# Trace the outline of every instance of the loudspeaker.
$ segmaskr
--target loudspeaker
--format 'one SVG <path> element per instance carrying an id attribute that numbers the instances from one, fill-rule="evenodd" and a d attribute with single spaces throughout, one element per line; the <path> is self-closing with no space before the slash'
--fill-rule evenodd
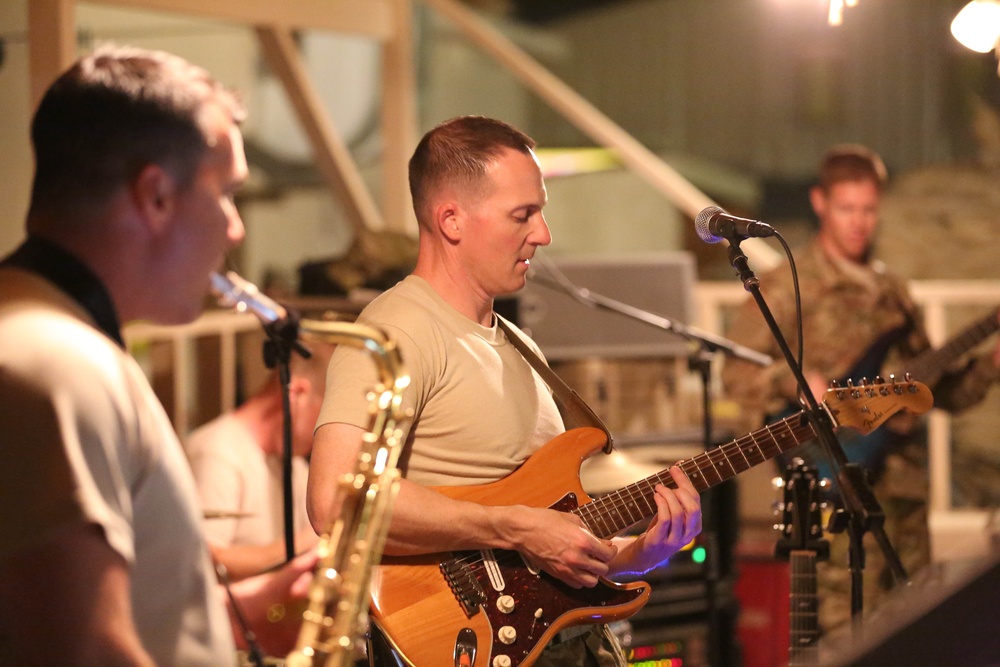
<path id="1" fill-rule="evenodd" d="M 985 560 L 945 563 L 932 565 L 914 576 L 912 583 L 896 593 L 862 624 L 862 637 L 852 646 L 843 647 L 822 661 L 823 666 L 881 667 L 892 665 L 986 667 L 1000 665 L 1000 624 L 997 617 L 997 608 L 1000 601 L 1000 558 L 995 556 Z"/>

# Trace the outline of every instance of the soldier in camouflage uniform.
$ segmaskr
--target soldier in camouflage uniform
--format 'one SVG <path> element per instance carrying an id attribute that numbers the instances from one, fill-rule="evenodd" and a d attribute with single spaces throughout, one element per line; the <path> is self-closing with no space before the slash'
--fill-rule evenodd
<path id="1" fill-rule="evenodd" d="M 804 349 L 803 372 L 815 397 L 821 401 L 831 381 L 872 379 L 886 368 L 901 376 L 908 360 L 930 348 L 919 310 L 909 295 L 905 281 L 870 256 L 886 174 L 881 158 L 867 148 L 852 145 L 832 148 L 821 162 L 819 183 L 810 191 L 810 201 L 819 221 L 819 233 L 811 244 L 795 255 L 801 293 Z M 899 414 L 870 436 L 853 438 L 841 431 L 837 435 L 849 459 L 872 471 L 876 495 L 886 514 L 886 531 L 910 575 L 928 562 L 926 442 L 913 415 Z M 747 299 L 735 316 L 726 335 L 734 341 L 774 356 L 776 362 L 765 369 L 731 358 L 722 372 L 726 394 L 738 402 L 748 431 L 798 410 L 797 385 L 754 300 Z M 981 400 L 992 383 L 1000 377 L 1000 345 L 994 354 L 977 358 L 945 375 L 932 389 L 936 406 L 955 411 Z M 850 620 L 850 574 L 847 568 L 847 535 L 842 533 L 832 537 L 830 561 L 820 564 L 820 625 L 828 632 Z M 785 264 L 760 276 L 761 291 L 794 354 L 798 344 L 795 325 L 795 305 L 790 268 Z M 893 583 L 879 548 L 869 533 L 866 537 L 865 611 L 873 609 Z M 811 460 L 828 477 L 829 467 L 815 442 L 790 452 Z"/>

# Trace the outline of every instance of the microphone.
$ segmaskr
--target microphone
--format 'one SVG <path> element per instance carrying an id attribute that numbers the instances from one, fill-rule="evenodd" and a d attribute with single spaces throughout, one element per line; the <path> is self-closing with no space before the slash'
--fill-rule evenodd
<path id="1" fill-rule="evenodd" d="M 717 206 L 709 206 L 702 210 L 698 215 L 695 221 L 696 231 L 699 237 L 707 243 L 718 243 L 725 239 L 732 241 L 738 241 L 748 238 L 755 238 L 770 237 L 775 235 L 775 229 L 766 223 L 733 216 L 727 213 L 721 208 Z"/>
<path id="2" fill-rule="evenodd" d="M 289 311 L 259 290 L 257 286 L 232 271 L 228 271 L 224 276 L 214 272 L 211 275 L 211 288 L 222 306 L 233 307 L 238 313 L 251 312 L 259 319 L 272 344 L 265 343 L 265 362 L 269 368 L 273 368 L 279 359 L 285 359 L 287 355 L 278 350 L 279 344 L 283 351 L 287 345 L 306 359 L 311 358 L 312 353 L 298 338 L 298 314 Z"/>
<path id="3" fill-rule="evenodd" d="M 211 277 L 211 285 L 213 293 L 217 296 L 221 305 L 228 307 L 234 307 L 237 312 L 252 312 L 266 326 L 276 325 L 280 327 L 288 318 L 288 313 L 285 308 L 261 292 L 257 286 L 244 279 L 235 272 L 229 271 L 224 276 L 214 272 Z"/>

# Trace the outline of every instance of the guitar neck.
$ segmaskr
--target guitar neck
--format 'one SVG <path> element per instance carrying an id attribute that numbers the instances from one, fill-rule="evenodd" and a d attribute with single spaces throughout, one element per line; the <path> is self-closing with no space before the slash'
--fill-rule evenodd
<path id="1" fill-rule="evenodd" d="M 818 650 L 817 643 L 819 635 L 817 585 L 817 553 L 807 550 L 793 550 L 789 556 L 790 568 L 790 629 L 789 666 L 818 664 Z"/>
<path id="2" fill-rule="evenodd" d="M 782 420 L 678 463 L 698 491 L 702 492 L 782 453 L 814 437 L 815 433 L 803 410 Z M 597 498 L 573 510 L 596 536 L 608 538 L 657 512 L 653 496 L 656 485 L 661 484 L 672 489 L 677 488 L 668 468 L 623 488 Z"/>
<path id="3" fill-rule="evenodd" d="M 1000 328 L 996 310 L 967 327 L 941 347 L 927 352 L 913 360 L 908 366 L 907 371 L 914 377 L 929 385 L 933 386 L 938 381 L 945 371 L 957 358 L 977 345 Z"/>

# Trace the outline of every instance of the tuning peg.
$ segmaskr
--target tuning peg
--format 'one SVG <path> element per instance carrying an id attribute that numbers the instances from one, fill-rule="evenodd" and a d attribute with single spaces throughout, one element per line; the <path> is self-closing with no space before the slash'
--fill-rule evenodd
<path id="1" fill-rule="evenodd" d="M 835 380 L 830 381 L 829 385 L 831 389 L 838 389 L 840 388 L 840 384 L 839 380 L 833 379 Z"/>
<path id="2" fill-rule="evenodd" d="M 850 396 L 855 399 L 860 397 L 860 391 L 855 387 L 852 379 L 847 379 L 847 387 L 849 391 Z"/>

